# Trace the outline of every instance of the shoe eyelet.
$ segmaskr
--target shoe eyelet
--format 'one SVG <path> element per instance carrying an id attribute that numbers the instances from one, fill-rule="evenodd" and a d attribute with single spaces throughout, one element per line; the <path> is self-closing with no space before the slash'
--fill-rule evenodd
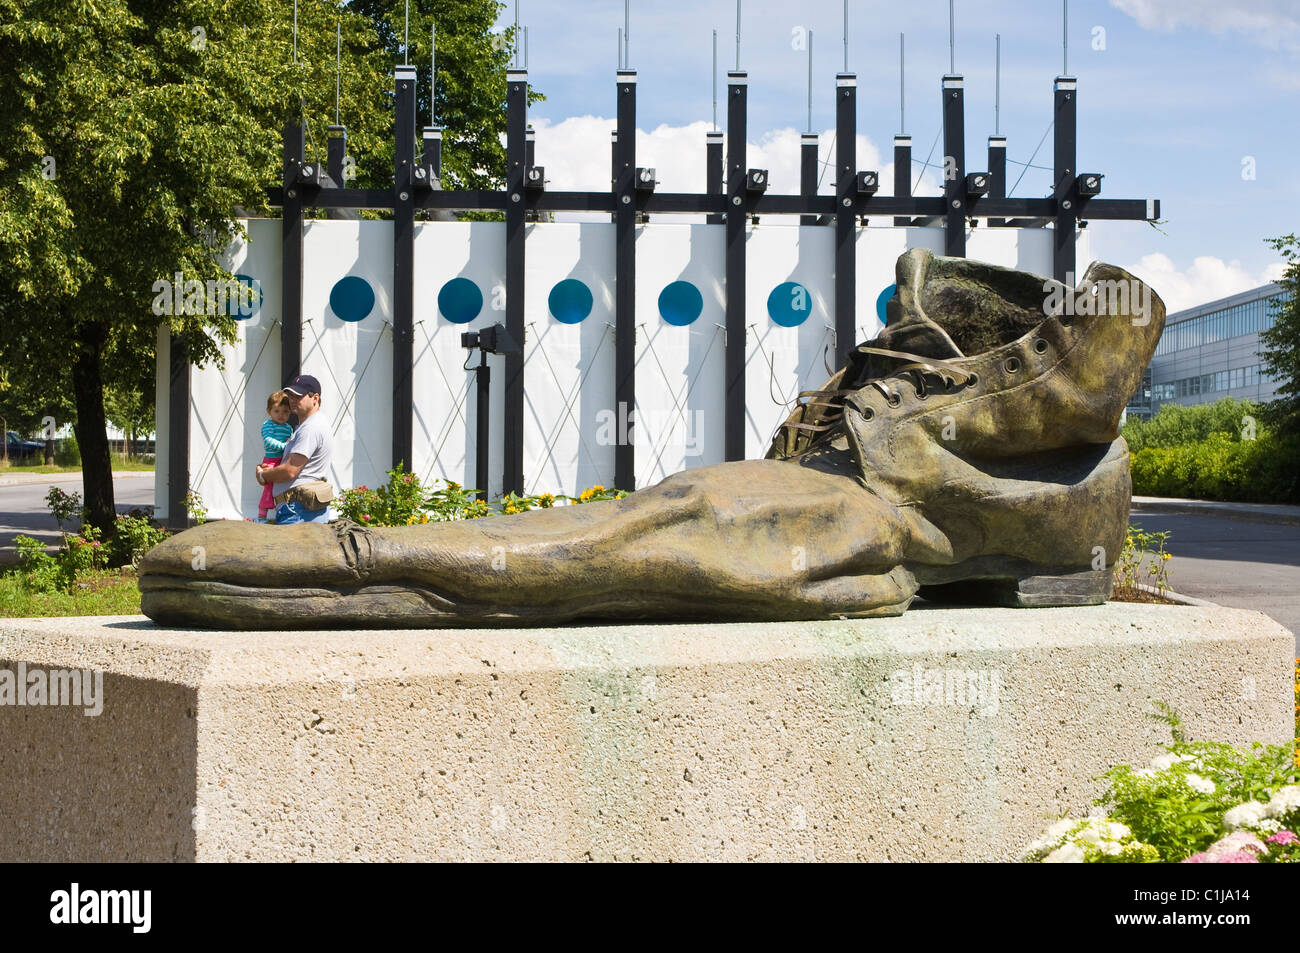
<path id="1" fill-rule="evenodd" d="M 968 386 L 974 386 L 978 385 L 979 381 L 978 374 L 973 372 L 969 374 L 966 382 Z"/>
<path id="2" fill-rule="evenodd" d="M 864 420 L 868 421 L 873 419 L 875 415 L 874 409 L 868 406 L 861 409 L 861 414 Z"/>
<path id="3" fill-rule="evenodd" d="M 1005 362 L 1004 367 L 1007 372 L 1013 374 L 1019 371 L 1021 366 L 1019 359 L 1013 356 L 1008 358 Z"/>
<path id="4" fill-rule="evenodd" d="M 1045 353 L 1048 349 L 1048 342 L 1045 340 L 1040 338 L 1035 341 L 1033 346 L 1035 351 L 1040 354 Z"/>
<path id="5" fill-rule="evenodd" d="M 887 402 L 889 406 L 896 407 L 900 405 L 901 401 L 901 395 L 896 392 L 893 392 L 887 398 Z"/>

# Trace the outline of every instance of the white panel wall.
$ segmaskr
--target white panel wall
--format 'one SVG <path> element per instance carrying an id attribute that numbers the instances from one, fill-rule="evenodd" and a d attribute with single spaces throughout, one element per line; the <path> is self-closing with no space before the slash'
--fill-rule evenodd
<path id="1" fill-rule="evenodd" d="M 614 226 L 601 222 L 528 225 L 525 291 L 525 490 L 576 493 L 593 484 L 612 485 L 619 412 L 614 403 Z M 651 485 L 673 472 L 722 460 L 723 432 L 725 287 L 724 225 L 654 223 L 637 228 L 635 447 L 637 486 Z M 323 411 L 334 424 L 335 440 L 332 479 L 338 487 L 381 483 L 391 460 L 392 225 L 382 221 L 312 221 L 305 227 L 302 368 L 323 383 Z M 473 371 L 460 334 L 504 322 L 504 223 L 426 223 L 415 226 L 414 469 L 425 481 L 446 477 L 474 487 L 476 408 Z M 798 392 L 822 386 L 834 361 L 834 231 L 828 227 L 748 226 L 746 430 L 747 455 L 761 456 Z M 194 370 L 190 449 L 192 482 L 214 516 L 254 516 L 260 491 L 251 475 L 260 455 L 266 395 L 280 386 L 280 222 L 256 219 L 248 224 L 251 242 L 231 249 L 230 268 L 260 281 L 264 298 L 257 314 L 239 324 L 239 341 L 226 350 L 226 367 Z M 894 281 L 895 260 L 907 248 L 924 247 L 942 253 L 943 231 L 938 228 L 871 227 L 857 230 L 856 344 L 878 333 L 877 299 Z M 1052 271 L 1052 230 L 969 229 L 968 256 L 1042 274 Z M 495 498 L 503 488 L 504 358 L 492 356 L 490 492 Z M 375 308 L 360 322 L 343 321 L 330 307 L 331 290 L 347 274 L 363 277 L 375 293 Z M 693 283 L 704 301 L 701 315 L 688 326 L 669 325 L 659 314 L 659 293 L 675 280 Z M 469 278 L 482 294 L 482 309 L 470 323 L 453 323 L 439 311 L 438 292 L 453 278 Z M 563 279 L 578 279 L 592 292 L 592 312 L 578 324 L 561 323 L 549 310 L 550 290 Z M 768 296 L 786 281 L 805 288 L 807 315 L 797 326 L 782 327 L 769 316 Z M 166 335 L 159 341 L 159 514 L 166 494 Z M 1091 259 L 1085 230 L 1077 247 L 1080 273 Z"/>
<path id="2" fill-rule="evenodd" d="M 414 232 L 415 281 L 413 298 L 414 340 L 413 381 L 413 467 L 424 483 L 446 478 L 476 489 L 475 459 L 477 424 L 477 407 L 474 371 L 464 365 L 478 366 L 480 356 L 461 347 L 461 334 L 504 322 L 505 248 L 505 224 L 498 222 L 417 223 Z M 493 497 L 501 494 L 503 469 L 502 452 L 504 425 L 504 357 L 490 355 L 490 479 L 487 489 Z M 463 324 L 450 322 L 438 310 L 438 294 L 445 284 L 456 276 L 471 280 L 482 293 L 482 310 L 471 322 Z M 387 233 L 391 259 L 391 226 Z"/>
<path id="3" fill-rule="evenodd" d="M 238 341 L 225 349 L 225 367 L 194 368 L 191 375 L 190 468 L 191 487 L 201 496 L 212 517 L 255 517 L 262 488 L 254 481 L 254 468 L 262 458 L 261 426 L 266 417 L 265 400 L 280 384 L 281 222 L 273 220 L 253 220 L 246 223 L 250 240 L 233 244 L 227 260 L 232 273 L 248 275 L 261 285 L 261 305 L 253 316 L 237 322 Z M 165 503 L 167 481 L 164 470 L 160 469 L 155 480 L 155 493 L 159 503 Z M 166 460 L 164 418 L 159 418 L 158 460 Z M 160 379 L 167 381 L 166 354 L 160 349 Z"/>
<path id="4" fill-rule="evenodd" d="M 313 220 L 306 224 L 303 250 L 302 373 L 317 377 L 322 387 L 321 412 L 332 422 L 334 437 L 331 480 L 337 487 L 380 484 L 391 464 L 392 402 L 392 295 L 393 243 L 391 222 L 367 221 Z M 343 321 L 330 307 L 330 295 L 338 280 L 351 274 L 367 280 L 375 295 L 374 309 L 361 321 Z"/>
<path id="5" fill-rule="evenodd" d="M 649 486 L 684 469 L 723 461 L 723 413 L 725 382 L 725 226 L 699 224 L 651 224 L 637 229 L 636 342 L 636 425 L 632 432 L 636 449 L 636 486 Z M 688 325 L 673 325 L 662 319 L 658 300 L 665 287 L 676 281 L 690 282 L 700 293 L 703 305 L 698 318 Z"/>
<path id="6" fill-rule="evenodd" d="M 614 313 L 614 227 L 612 223 L 552 223 L 528 225 L 526 234 L 524 340 L 525 407 L 523 467 L 526 493 L 556 492 L 573 495 L 594 484 L 613 486 L 617 412 L 614 399 L 615 356 Z M 592 294 L 592 311 L 578 323 L 562 323 L 551 313 L 549 299 L 554 286 L 568 278 L 583 282 Z M 499 440 L 492 448 L 496 458 L 502 453 Z M 613 422 L 601 425 L 607 415 Z"/>

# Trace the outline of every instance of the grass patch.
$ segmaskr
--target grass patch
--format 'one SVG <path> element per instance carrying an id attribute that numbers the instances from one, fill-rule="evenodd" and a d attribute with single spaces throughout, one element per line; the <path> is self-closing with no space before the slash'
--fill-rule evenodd
<path id="1" fill-rule="evenodd" d="M 36 465 L 16 464 L 12 463 L 7 466 L 0 465 L 0 474 L 41 474 L 82 473 L 81 465 L 71 466 L 48 465 L 42 464 Z M 151 462 L 145 462 L 135 459 L 124 461 L 119 455 L 114 455 L 111 462 L 113 472 L 154 472 L 155 464 Z"/>
<path id="2" fill-rule="evenodd" d="M 140 613 L 141 597 L 137 584 L 137 575 L 134 569 L 125 566 L 121 569 L 96 570 L 80 575 L 71 592 L 33 592 L 25 587 L 20 573 L 10 571 L 0 576 L 0 617 L 44 617 L 110 615 L 132 615 Z"/>

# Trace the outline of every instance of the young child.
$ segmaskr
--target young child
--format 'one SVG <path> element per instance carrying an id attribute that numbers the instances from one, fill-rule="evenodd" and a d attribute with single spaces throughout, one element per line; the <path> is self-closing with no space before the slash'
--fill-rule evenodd
<path id="1" fill-rule="evenodd" d="M 288 421 L 291 413 L 288 395 L 282 390 L 278 390 L 268 397 L 267 406 L 268 419 L 262 424 L 261 433 L 264 445 L 264 456 L 262 463 L 269 466 L 278 466 L 281 462 L 284 448 L 293 431 Z M 259 503 L 258 515 L 259 521 L 265 521 L 268 512 L 275 509 L 272 486 L 269 482 L 265 487 Z"/>

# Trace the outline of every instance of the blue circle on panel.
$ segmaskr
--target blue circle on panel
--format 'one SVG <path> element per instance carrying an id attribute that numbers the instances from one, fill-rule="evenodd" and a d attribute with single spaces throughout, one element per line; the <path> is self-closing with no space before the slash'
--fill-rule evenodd
<path id="1" fill-rule="evenodd" d="M 877 299 L 876 305 L 876 309 L 879 320 L 883 324 L 887 323 L 887 313 L 886 306 L 888 302 L 895 296 L 897 288 L 896 284 L 891 284 L 883 290 Z"/>
<path id="2" fill-rule="evenodd" d="M 375 305 L 375 293 L 369 282 L 359 276 L 346 276 L 335 283 L 330 293 L 329 303 L 331 309 L 338 318 L 346 322 L 359 322 L 369 315 Z"/>
<path id="3" fill-rule="evenodd" d="M 474 282 L 464 277 L 456 277 L 445 283 L 438 294 L 438 310 L 449 321 L 456 324 L 465 324 L 474 320 L 482 310 L 483 302 L 482 293 Z"/>
<path id="4" fill-rule="evenodd" d="M 238 285 L 237 297 L 234 301 L 228 297 L 226 303 L 226 313 L 236 320 L 248 320 L 260 311 L 262 300 L 262 293 L 259 281 L 247 275 L 238 273 L 233 276 Z"/>
<path id="5" fill-rule="evenodd" d="M 556 320 L 565 324 L 578 324 L 592 312 L 593 298 L 591 291 L 582 281 L 570 278 L 558 282 L 552 289 L 548 298 L 549 310 Z"/>
<path id="6" fill-rule="evenodd" d="M 659 310 L 664 322 L 674 326 L 685 326 L 690 324 L 702 314 L 703 302 L 701 293 L 691 282 L 680 280 L 668 284 L 661 292 L 658 299 Z"/>
<path id="7" fill-rule="evenodd" d="M 812 306 L 811 294 L 806 287 L 796 282 L 784 282 L 773 289 L 767 300 L 767 307 L 770 318 L 778 326 L 790 328 L 799 326 L 807 319 L 811 312 Z"/>

